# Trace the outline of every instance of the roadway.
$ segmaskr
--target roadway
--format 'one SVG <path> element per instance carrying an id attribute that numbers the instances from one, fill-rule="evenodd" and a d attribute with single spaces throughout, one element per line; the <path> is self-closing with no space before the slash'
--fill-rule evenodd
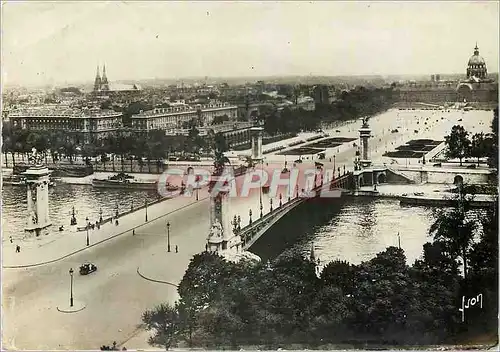
<path id="1" fill-rule="evenodd" d="M 167 272 L 172 281 L 180 280 L 192 255 L 204 249 L 209 225 L 208 200 L 201 200 L 160 220 L 152 222 L 138 230 L 135 235 L 124 235 L 55 263 L 39 267 L 22 269 L 4 269 L 2 277 L 3 289 L 3 346 L 9 349 L 96 349 L 115 340 L 120 344 L 138 333 L 143 311 L 165 301 L 173 302 L 177 298 L 176 287 L 146 281 L 135 272 L 139 266 L 157 267 L 159 274 Z M 370 119 L 370 125 L 374 130 L 374 137 L 370 141 L 375 160 L 383 160 L 380 156 L 389 145 L 393 148 L 417 136 L 412 131 L 422 126 L 422 116 L 418 120 L 414 115 L 434 117 L 434 123 L 426 125 L 430 130 L 418 134 L 418 138 L 442 138 L 461 117 L 465 126 L 474 132 L 480 129 L 488 132 L 493 112 L 478 111 L 445 113 L 432 111 L 398 111 L 394 110 Z M 229 216 L 241 215 L 243 227 L 248 221 L 248 209 L 252 208 L 253 220 L 258 216 L 258 192 L 253 192 L 250 199 L 233 198 Z M 61 313 L 55 308 L 69 301 L 69 271 L 70 267 L 76 270 L 74 278 L 74 300 L 83 301 L 88 305 L 83 311 L 76 313 Z M 350 170 L 355 150 L 351 145 L 336 155 L 336 166 L 346 164 Z M 338 128 L 342 132 L 333 134 L 345 137 L 357 137 L 360 120 Z M 85 261 L 93 262 L 99 267 L 98 271 L 88 276 L 79 276 L 78 266 Z M 166 224 L 167 219 L 171 224 L 171 239 L 172 249 L 178 244 L 179 252 L 166 253 Z M 404 122 L 400 134 L 391 134 L 389 130 Z M 148 348 L 145 340 L 142 345 L 130 346 L 124 343 L 127 348 Z M 263 203 L 265 214 L 269 211 L 268 198 Z M 447 116 L 442 121 L 438 116 Z M 483 126 L 477 121 L 486 121 Z M 333 166 L 333 161 L 325 166 Z M 333 148 L 331 156 L 337 151 Z"/>
<path id="2" fill-rule="evenodd" d="M 158 275 L 176 284 L 180 281 L 192 256 L 204 250 L 209 228 L 209 202 L 206 198 L 163 218 L 145 225 L 136 231 L 135 235 L 125 234 L 60 261 L 43 266 L 21 269 L 3 269 L 3 343 L 7 349 L 96 349 L 115 340 L 121 344 L 140 331 L 137 326 L 141 321 L 141 315 L 143 311 L 165 301 L 174 302 L 177 298 L 176 287 L 146 281 L 137 274 L 137 267 L 147 267 L 148 271 L 156 270 Z M 250 191 L 249 198 L 232 198 L 229 217 L 240 214 L 243 227 L 248 223 L 248 209 L 252 208 L 254 221 L 259 215 L 259 191 Z M 86 309 L 76 313 L 62 313 L 57 311 L 57 306 L 66 305 L 69 300 L 70 268 L 74 268 L 74 300 L 86 302 Z M 87 261 L 97 264 L 98 271 L 87 276 L 79 276 L 78 267 Z M 171 223 L 170 232 L 171 252 L 167 253 L 166 221 Z M 263 195 L 263 214 L 269 212 L 270 206 L 267 195 Z M 145 338 L 142 345 L 130 346 L 124 343 L 127 348 L 148 348 Z M 174 253 L 176 244 L 180 253 Z M 165 202 L 178 202 L 176 198 Z M 143 213 L 137 214 L 143 220 Z"/>

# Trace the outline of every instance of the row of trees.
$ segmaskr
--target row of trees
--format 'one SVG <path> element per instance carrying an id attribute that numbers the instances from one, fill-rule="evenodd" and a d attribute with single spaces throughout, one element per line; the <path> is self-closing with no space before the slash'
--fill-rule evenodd
<path id="1" fill-rule="evenodd" d="M 487 157 L 490 167 L 498 168 L 498 106 L 494 111 L 492 124 L 491 125 L 491 133 L 485 135 L 483 132 L 472 134 L 465 130 L 464 126 L 458 125 L 453 126 L 449 136 L 445 136 L 445 138 L 447 149 L 447 157 L 460 159 L 460 166 L 464 158 L 470 157 L 477 158 L 478 166 L 480 158 Z"/>
<path id="2" fill-rule="evenodd" d="M 498 209 L 497 204 L 479 217 L 479 223 L 468 222 L 470 197 L 461 194 L 451 209 L 440 210 L 430 231 L 434 241 L 424 245 L 422 257 L 411 266 L 407 265 L 403 249 L 390 247 L 369 261 L 354 265 L 341 261 L 333 261 L 326 265 L 318 279 L 315 273 L 315 263 L 295 250 L 287 251 L 271 262 L 228 262 L 215 254 L 205 252 L 194 256 L 178 288 L 180 299 L 175 305 L 163 304 L 145 312 L 142 319 L 146 327 L 154 332 L 148 343 L 167 348 L 184 340 L 189 346 L 219 347 L 258 346 L 265 348 L 276 348 L 299 344 L 300 348 L 313 347 L 320 345 L 346 343 L 363 347 L 365 343 L 398 345 L 458 343 L 488 333 L 496 337 L 498 284 Z M 482 293 L 482 309 L 477 305 L 466 310 L 464 322 L 459 309 L 462 305 L 462 297 L 475 297 Z M 479 240 L 474 240 L 474 230 L 479 230 Z M 460 264 L 465 267 L 460 275 Z"/>
<path id="3" fill-rule="evenodd" d="M 160 160 L 166 158 L 170 155 L 187 154 L 198 154 L 202 151 L 210 154 L 214 149 L 215 133 L 206 138 L 202 138 L 195 124 L 191 124 L 188 136 L 166 136 L 164 131 L 158 130 L 149 131 L 147 136 L 137 134 L 126 129 L 120 130 L 101 139 L 96 140 L 91 143 L 75 143 L 75 139 L 61 131 L 29 131 L 4 123 L 2 132 L 3 138 L 2 151 L 7 159 L 7 154 L 11 154 L 13 164 L 15 164 L 15 154 L 21 154 L 24 160 L 25 154 L 30 153 L 33 147 L 48 157 L 49 153 L 54 161 L 60 161 L 64 156 L 72 163 L 76 155 L 81 155 L 88 160 L 99 157 L 101 161 L 105 162 L 109 161 L 107 154 L 114 154 L 120 156 L 121 161 L 134 156 L 141 161 L 143 157 L 148 160 Z M 221 134 L 216 137 L 221 139 Z"/>
<path id="4" fill-rule="evenodd" d="M 355 119 L 364 116 L 370 116 L 388 109 L 394 101 L 392 97 L 392 88 L 381 88 L 369 89 L 361 86 L 349 91 L 344 91 L 337 100 L 330 104 L 317 104 L 314 111 L 305 110 L 301 108 L 292 110 L 288 106 L 280 111 L 274 106 L 270 105 L 266 108 L 262 109 L 258 119 L 264 123 L 264 129 L 268 134 L 273 135 L 280 133 L 296 133 L 302 130 L 309 131 L 318 129 L 322 123 L 330 123 L 337 120 L 346 120 Z"/>

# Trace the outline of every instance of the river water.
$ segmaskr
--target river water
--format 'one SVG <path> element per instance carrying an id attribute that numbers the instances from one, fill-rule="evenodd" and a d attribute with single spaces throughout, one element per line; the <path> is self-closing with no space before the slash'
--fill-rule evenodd
<path id="1" fill-rule="evenodd" d="M 401 207 L 399 201 L 394 199 L 383 199 L 346 197 L 341 199 L 315 199 L 295 209 L 253 245 L 252 250 L 264 260 L 276 257 L 285 249 L 297 247 L 306 255 L 310 254 L 311 246 L 314 246 L 315 254 L 323 264 L 335 259 L 346 260 L 353 264 L 357 264 L 363 261 L 369 260 L 389 246 L 396 246 L 400 243 L 405 252 L 409 265 L 421 255 L 423 244 L 431 240 L 428 234 L 429 228 L 433 220 L 432 209 L 423 207 Z"/>
<path id="2" fill-rule="evenodd" d="M 59 183 L 54 187 L 49 189 L 50 211 L 50 216 L 53 226 L 49 227 L 53 232 L 61 226 L 69 227 L 73 206 L 75 210 L 78 226 L 84 226 L 87 216 L 90 222 L 94 222 L 99 219 L 101 209 L 103 219 L 114 215 L 118 205 L 118 211 L 122 213 L 131 209 L 131 206 L 138 207 L 144 205 L 146 199 L 151 202 L 157 199 L 157 193 L 153 191 L 133 191 L 117 189 L 107 189 L 95 188 L 89 185 L 72 185 Z M 19 186 L 4 186 L 2 190 L 2 237 L 5 242 L 11 235 L 14 239 L 23 237 L 28 215 L 26 188 Z"/>
<path id="3" fill-rule="evenodd" d="M 398 245 L 398 232 L 400 233 L 401 245 L 406 252 L 410 263 L 419 256 L 424 243 L 429 240 L 427 234 L 432 218 L 432 211 L 426 208 L 416 207 L 401 207 L 398 200 L 348 197 L 340 199 L 322 199 L 309 201 L 290 213 L 252 246 L 252 251 L 261 256 L 264 260 L 275 257 L 285 249 L 296 245 L 308 254 L 313 243 L 316 255 L 324 262 L 336 259 L 344 259 L 356 264 L 369 259 L 390 245 Z M 49 191 L 52 226 L 54 232 L 61 224 L 68 227 L 73 205 L 75 208 L 78 224 L 84 224 L 86 216 L 91 221 L 97 221 L 101 208 L 105 219 L 115 213 L 117 203 L 120 213 L 130 209 L 131 204 L 143 205 L 146 198 L 150 202 L 156 199 L 155 192 L 139 191 L 129 191 L 113 189 L 97 189 L 87 185 L 71 185 L 60 183 Z M 15 239 L 23 236 L 27 216 L 25 187 L 6 186 L 2 193 L 2 222 L 3 240 L 8 240 L 10 235 Z M 269 203 L 265 201 L 266 208 Z"/>
<path id="4" fill-rule="evenodd" d="M 340 199 L 317 199 L 302 205 L 290 213 L 252 246 L 252 250 L 264 260 L 274 257 L 286 249 L 297 245 L 306 255 L 314 244 L 316 254 L 323 263 L 339 258 L 354 263 L 368 260 L 388 246 L 397 246 L 400 242 L 410 264 L 421 255 L 423 243 L 432 240 L 428 235 L 428 229 L 433 221 L 432 210 L 424 207 L 401 207 L 398 200 L 390 199 L 356 198 L 347 197 Z M 98 189 L 85 185 L 70 185 L 61 183 L 49 191 L 51 218 L 55 228 L 61 225 L 69 225 L 72 207 L 75 207 L 78 224 L 84 224 L 87 216 L 92 223 L 99 219 L 99 213 L 101 209 L 103 218 L 111 216 L 115 213 L 117 204 L 120 212 L 129 211 L 132 204 L 136 206 L 143 205 L 146 198 L 150 202 L 157 199 L 155 192 L 108 189 Z M 492 116 L 492 111 L 449 112 L 444 120 L 438 120 L 439 113 L 432 111 L 398 111 L 392 110 L 373 118 L 373 131 L 378 134 L 399 124 L 413 133 L 415 118 L 435 115 L 435 129 L 418 136 L 442 140 L 444 135 L 459 118 L 463 118 L 462 124 L 471 132 L 488 131 Z M 22 236 L 27 217 L 25 188 L 7 186 L 2 189 L 2 228 L 4 241 L 9 235 L 14 238 Z M 352 133 L 344 136 L 356 136 L 359 121 L 342 127 Z M 399 121 L 404 115 L 406 121 Z"/>

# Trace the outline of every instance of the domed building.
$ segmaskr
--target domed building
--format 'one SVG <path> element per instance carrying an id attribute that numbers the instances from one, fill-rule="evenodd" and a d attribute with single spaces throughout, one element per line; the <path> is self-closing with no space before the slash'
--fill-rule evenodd
<path id="1" fill-rule="evenodd" d="M 461 80 L 457 86 L 458 102 L 479 102 L 498 101 L 498 87 L 497 83 L 487 77 L 487 70 L 486 63 L 483 57 L 480 57 L 477 42 L 474 49 L 474 53 L 470 58 L 468 62 L 466 73 L 467 78 L 465 80 Z"/>
<path id="2" fill-rule="evenodd" d="M 474 55 L 469 58 L 467 69 L 467 79 L 473 79 L 473 77 L 477 78 L 482 80 L 487 78 L 487 71 L 486 64 L 484 58 L 479 55 L 479 50 L 476 42 L 474 50 Z"/>
<path id="3" fill-rule="evenodd" d="M 488 106 L 498 103 L 498 85 L 494 79 L 488 78 L 486 63 L 484 58 L 480 56 L 478 47 L 476 42 L 473 54 L 467 62 L 466 75 L 463 79 L 441 79 L 439 75 L 433 75 L 430 81 L 411 81 L 402 86 L 398 87 L 400 102 L 403 106 L 408 106 L 418 104 L 437 104 L 462 102 L 474 103 L 478 106 Z"/>

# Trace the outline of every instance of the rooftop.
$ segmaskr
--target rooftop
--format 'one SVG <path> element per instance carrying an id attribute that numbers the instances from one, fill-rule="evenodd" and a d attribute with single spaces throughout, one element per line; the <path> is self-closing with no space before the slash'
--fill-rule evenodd
<path id="1" fill-rule="evenodd" d="M 191 113 L 199 111 L 197 110 L 206 111 L 211 110 L 233 108 L 237 108 L 237 106 L 226 103 L 217 102 L 217 103 L 191 105 L 177 104 L 168 108 L 156 108 L 151 110 L 143 111 L 136 115 L 132 116 L 132 118 L 142 118 L 154 116 L 160 116 L 173 115 L 185 113 Z"/>
<path id="2" fill-rule="evenodd" d="M 31 108 L 17 109 L 13 111 L 9 114 L 9 117 L 66 117 L 79 118 L 86 117 L 88 118 L 121 116 L 123 114 L 120 112 L 116 112 L 112 110 L 88 109 L 79 109 L 67 107 L 45 107 L 41 107 Z"/>

